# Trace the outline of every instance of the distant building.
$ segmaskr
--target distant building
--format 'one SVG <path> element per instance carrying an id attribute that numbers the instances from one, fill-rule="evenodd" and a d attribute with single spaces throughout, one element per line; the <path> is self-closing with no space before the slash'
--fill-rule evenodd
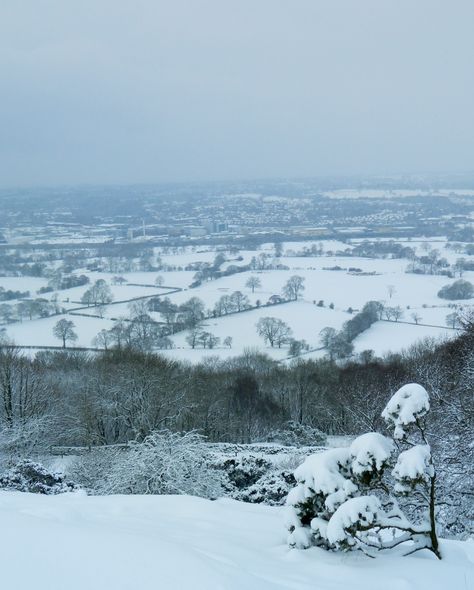
<path id="1" fill-rule="evenodd" d="M 204 228 L 206 229 L 208 233 L 220 233 L 228 231 L 228 225 L 226 222 L 210 220 L 208 220 L 203 223 Z"/>

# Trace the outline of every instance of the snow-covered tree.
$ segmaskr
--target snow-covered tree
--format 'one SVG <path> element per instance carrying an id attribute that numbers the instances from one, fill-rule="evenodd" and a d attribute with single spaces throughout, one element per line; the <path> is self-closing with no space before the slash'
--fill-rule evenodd
<path id="1" fill-rule="evenodd" d="M 381 415 L 393 433 L 393 439 L 376 432 L 367 433 L 355 439 L 349 447 L 332 449 L 310 456 L 294 473 L 298 485 L 289 494 L 287 500 L 286 525 L 289 531 L 289 546 L 305 549 L 314 544 L 330 550 L 346 550 L 359 549 L 368 554 L 406 543 L 407 554 L 425 548 L 431 550 L 437 557 L 441 558 L 436 530 L 435 486 L 436 474 L 423 420 L 430 408 L 427 391 L 419 384 L 407 384 L 394 394 Z M 402 505 L 406 497 L 410 498 L 403 510 Z M 395 461 L 394 454 L 402 449 Z"/>

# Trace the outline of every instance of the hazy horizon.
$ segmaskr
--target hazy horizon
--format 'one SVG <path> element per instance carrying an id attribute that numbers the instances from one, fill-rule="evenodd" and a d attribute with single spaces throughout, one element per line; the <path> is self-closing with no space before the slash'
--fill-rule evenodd
<path id="1" fill-rule="evenodd" d="M 0 8 L 0 76 L 2 91 L 0 150 L 0 187 L 151 184 L 191 182 L 233 182 L 269 179 L 308 179 L 331 176 L 364 176 L 459 173 L 474 170 L 474 80 L 472 75 L 474 3 L 468 1 L 390 0 L 382 3 L 371 0 L 337 2 L 264 0 L 233 3 L 222 0 L 164 1 L 85 0 L 78 5 L 53 0 L 28 1 Z"/>

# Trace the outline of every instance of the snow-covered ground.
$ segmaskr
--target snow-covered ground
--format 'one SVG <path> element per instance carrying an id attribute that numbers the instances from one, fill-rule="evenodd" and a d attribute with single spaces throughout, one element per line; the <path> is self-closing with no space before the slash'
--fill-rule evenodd
<path id="1" fill-rule="evenodd" d="M 289 349 L 284 345 L 281 349 L 277 347 L 271 348 L 257 335 L 256 324 L 261 317 L 269 316 L 281 319 L 287 323 L 292 328 L 294 337 L 298 339 L 305 339 L 315 347 L 320 347 L 319 338 L 319 331 L 328 326 L 339 329 L 350 316 L 343 312 L 319 307 L 306 301 L 297 301 L 274 306 L 264 307 L 237 314 L 233 314 L 219 318 L 205 320 L 202 325 L 203 329 L 212 333 L 221 339 L 220 348 L 209 350 L 198 348 L 190 351 L 186 339 L 187 332 L 179 333 L 172 337 L 176 347 L 166 352 L 167 355 L 176 358 L 196 360 L 212 356 L 226 357 L 241 354 L 247 349 L 255 347 L 275 358 L 286 358 Z M 232 349 L 223 348 L 223 340 L 228 336 L 233 337 Z"/>
<path id="2" fill-rule="evenodd" d="M 282 256 L 279 262 L 290 269 L 245 272 L 206 282 L 190 290 L 195 271 L 113 273 L 78 270 L 77 274 L 88 274 L 91 284 L 58 292 L 59 304 L 68 310 L 75 307 L 86 289 L 98 279 L 104 279 L 110 285 L 116 302 L 142 296 L 165 295 L 167 290 L 153 286 L 158 275 L 162 276 L 166 287 L 177 287 L 184 290 L 169 295 L 172 302 L 179 305 L 194 296 L 202 299 L 207 309 L 212 309 L 219 298 L 239 290 L 246 295 L 252 305 L 261 302 L 262 308 L 244 313 L 205 321 L 204 329 L 221 338 L 221 345 L 211 351 L 200 348 L 191 349 L 186 341 L 186 332 L 173 336 L 176 348 L 165 353 L 174 358 L 196 362 L 210 356 L 224 358 L 241 354 L 247 349 L 258 349 L 277 359 L 287 358 L 287 348 L 275 349 L 268 347 L 256 333 L 255 324 L 262 315 L 280 318 L 289 324 L 296 339 L 305 339 L 314 350 L 320 347 L 319 333 L 326 325 L 338 329 L 351 317 L 347 312 L 348 308 L 359 310 L 369 300 L 383 301 L 389 307 L 400 307 L 403 311 L 402 323 L 379 322 L 355 340 L 355 350 L 373 349 L 378 355 L 390 351 L 396 352 L 425 337 L 441 338 L 454 337 L 457 331 L 447 329 L 446 316 L 453 311 L 445 300 L 438 298 L 438 290 L 453 280 L 442 276 L 406 274 L 408 260 L 376 259 L 326 255 L 317 257 Z M 7 325 L 7 335 L 20 345 L 57 345 L 58 341 L 52 336 L 52 328 L 60 316 Z M 88 347 L 98 331 L 112 327 L 109 319 L 129 316 L 128 303 L 110 305 L 105 311 L 103 319 L 66 316 L 74 322 L 78 336 L 77 345 Z M 173 253 L 161 254 L 159 249 L 155 249 L 165 264 L 181 268 L 193 262 L 212 262 L 218 252 L 210 247 L 180 249 Z M 296 274 L 305 278 L 305 288 L 299 302 L 271 307 L 264 307 L 271 295 L 279 295 L 288 278 Z M 46 279 L 26 277 L 0 277 L 0 286 L 11 289 L 30 290 L 33 297 L 38 288 L 46 284 Z M 421 237 L 405 242 L 422 254 L 427 243 L 453 262 L 460 254 L 446 248 L 443 237 L 432 240 Z M 353 246 L 332 240 L 325 241 L 286 242 L 283 251 L 301 251 L 321 242 L 324 252 L 344 250 Z M 264 244 L 257 250 L 243 250 L 238 253 L 244 259 L 236 262 L 232 254 L 226 264 L 245 264 L 263 252 L 273 257 L 274 244 Z M 347 270 L 333 271 L 324 269 L 337 266 L 345 269 L 355 267 L 372 274 L 360 275 L 349 274 Z M 245 284 L 251 275 L 258 276 L 262 285 L 253 292 Z M 112 285 L 114 274 L 121 274 L 129 282 L 122 286 Z M 223 347 L 222 339 L 232 336 L 233 344 L 231 349 Z M 474 282 L 474 272 L 465 272 L 463 278 Z M 317 351 L 308 354 L 308 358 L 319 358 L 323 353 Z M 159 313 L 152 313 L 154 320 L 163 320 Z M 97 310 L 91 308 L 85 312 L 99 315 Z M 324 307 L 313 305 L 322 299 Z M 420 325 L 414 325 L 413 313 Z M 334 303 L 334 310 L 329 309 L 329 303 Z"/>
<path id="3" fill-rule="evenodd" d="M 329 553 L 317 548 L 301 551 L 288 548 L 285 542 L 286 533 L 282 523 L 282 509 L 227 500 L 211 501 L 189 496 L 115 496 L 89 497 L 81 493 L 46 496 L 12 492 L 0 492 L 0 520 L 2 528 L 0 539 L 1 587 L 13 590 L 136 590 L 160 589 L 173 590 L 385 590 L 471 590 L 474 586 L 474 542 L 443 541 L 441 546 L 443 560 L 439 561 L 426 551 L 408 557 L 392 554 L 370 559 L 360 554 Z"/>
<path id="4" fill-rule="evenodd" d="M 170 289 L 152 286 L 144 286 L 133 284 L 115 285 L 109 282 L 108 283 L 114 302 L 125 301 L 135 298 L 164 294 Z M 91 282 L 85 285 L 63 290 L 57 292 L 59 304 L 66 309 L 73 309 L 84 305 L 81 301 L 82 296 L 92 285 L 97 280 L 105 276 L 100 273 L 90 273 Z M 150 283 L 142 283 L 152 285 L 156 275 L 149 273 L 145 279 Z M 47 293 L 42 296 L 50 300 L 54 293 Z M 108 280 L 108 276 L 107 278 L 103 280 Z"/>
<path id="5" fill-rule="evenodd" d="M 93 346 L 92 341 L 93 339 L 101 329 L 110 329 L 113 325 L 113 320 L 105 319 L 63 314 L 65 315 L 57 315 L 46 318 L 20 322 L 9 325 L 7 330 L 7 334 L 17 345 L 28 346 L 61 346 L 62 342 L 55 337 L 53 333 L 53 329 L 56 323 L 62 319 L 71 320 L 74 324 L 74 330 L 78 336 L 77 341 L 73 342 L 68 342 L 67 346 L 89 347 Z M 90 314 L 95 313 L 91 309 Z"/>
<path id="6" fill-rule="evenodd" d="M 45 278 L 22 276 L 24 277 L 5 277 L 1 276 L 0 279 L 0 286 L 7 290 L 22 291 L 20 292 L 30 291 L 32 297 L 34 297 L 37 290 L 47 285 L 47 281 Z"/>
<path id="7" fill-rule="evenodd" d="M 387 353 L 394 352 L 398 352 L 408 347 L 421 339 L 430 338 L 441 341 L 454 337 L 460 333 L 455 330 L 436 328 L 412 324 L 403 324 L 381 321 L 372 325 L 370 329 L 363 333 L 354 340 L 354 352 L 360 352 L 370 349 L 374 351 L 376 355 L 381 356 Z"/>

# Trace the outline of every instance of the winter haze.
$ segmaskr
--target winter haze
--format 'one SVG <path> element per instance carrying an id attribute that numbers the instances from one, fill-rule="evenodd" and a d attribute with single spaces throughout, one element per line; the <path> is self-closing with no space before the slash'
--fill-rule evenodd
<path id="1" fill-rule="evenodd" d="M 474 148 L 474 79 L 472 75 L 474 4 L 469 0 L 416 0 L 358 1 L 204 0 L 164 2 L 160 0 L 85 0 L 73 3 L 59 0 L 24 0 L 0 6 L 0 83 L 2 99 L 0 114 L 0 182 L 3 186 L 87 183 L 120 183 L 309 176 L 329 174 L 466 171 L 471 167 Z"/>

